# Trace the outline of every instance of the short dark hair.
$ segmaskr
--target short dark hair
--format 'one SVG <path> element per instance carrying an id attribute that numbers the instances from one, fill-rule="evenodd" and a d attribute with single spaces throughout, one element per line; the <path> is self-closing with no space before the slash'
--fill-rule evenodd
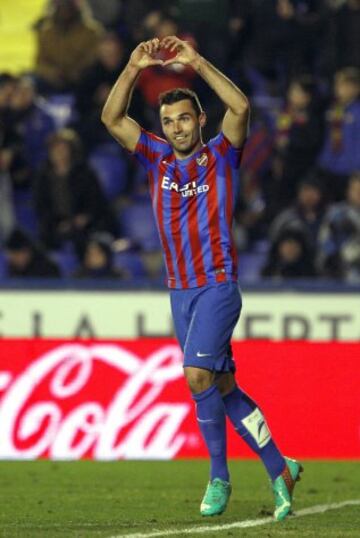
<path id="1" fill-rule="evenodd" d="M 340 80 L 348 82 L 358 86 L 360 86 L 360 71 L 358 68 L 354 67 L 345 67 L 345 68 L 338 70 L 335 74 L 335 80 Z"/>
<path id="2" fill-rule="evenodd" d="M 48 150 L 54 145 L 60 142 L 66 143 L 70 149 L 70 151 L 73 162 L 81 160 L 83 155 L 83 147 L 82 142 L 79 136 L 75 130 L 68 128 L 62 128 L 50 134 L 47 139 L 47 144 Z"/>
<path id="3" fill-rule="evenodd" d="M 360 182 L 360 170 L 356 170 L 350 175 L 349 180 L 349 184 L 355 182 Z"/>
<path id="4" fill-rule="evenodd" d="M 159 95 L 159 103 L 160 107 L 165 104 L 169 105 L 173 104 L 182 100 L 191 100 L 193 107 L 199 116 L 203 111 L 200 101 L 196 93 L 190 89 L 184 88 L 176 88 L 171 90 L 164 92 Z"/>
<path id="5" fill-rule="evenodd" d="M 7 238 L 5 244 L 5 249 L 9 251 L 17 251 L 25 249 L 33 249 L 34 243 L 30 236 L 23 230 L 19 228 L 15 228 L 10 234 Z"/>
<path id="6" fill-rule="evenodd" d="M 316 93 L 317 88 L 315 80 L 311 75 L 307 74 L 302 74 L 293 78 L 290 82 L 290 86 L 293 85 L 299 85 L 303 92 L 304 92 L 310 96 L 313 97 Z"/>
<path id="7" fill-rule="evenodd" d="M 9 83 L 15 83 L 17 80 L 17 78 L 9 73 L 7 72 L 1 72 L 0 75 L 0 87 L 5 85 Z"/>

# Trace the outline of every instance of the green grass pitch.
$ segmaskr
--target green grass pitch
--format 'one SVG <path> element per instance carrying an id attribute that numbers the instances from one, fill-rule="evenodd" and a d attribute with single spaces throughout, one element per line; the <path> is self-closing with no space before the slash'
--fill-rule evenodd
<path id="1" fill-rule="evenodd" d="M 24 462 L 0 462 L 0 538 L 107 538 L 139 533 L 150 534 L 162 530 L 164 538 L 172 530 L 171 536 L 185 536 L 181 531 L 202 526 L 216 526 L 246 520 L 254 520 L 268 516 L 273 510 L 272 494 L 262 464 L 254 461 L 230 461 L 233 489 L 233 493 L 227 512 L 219 517 L 204 519 L 199 514 L 199 505 L 207 480 L 208 462 L 200 460 L 166 462 L 140 462 L 132 461 L 110 462 L 54 462 L 46 461 Z M 347 506 L 339 509 L 297 518 L 291 516 L 283 523 L 271 523 L 253 528 L 220 530 L 196 534 L 191 531 L 186 536 L 203 537 L 259 537 L 274 538 L 278 537 L 295 538 L 305 537 L 318 538 L 360 538 L 360 506 Z M 351 499 L 360 499 L 360 462 L 315 462 L 305 461 L 303 478 L 296 488 L 294 512 L 314 505 L 335 503 Z"/>

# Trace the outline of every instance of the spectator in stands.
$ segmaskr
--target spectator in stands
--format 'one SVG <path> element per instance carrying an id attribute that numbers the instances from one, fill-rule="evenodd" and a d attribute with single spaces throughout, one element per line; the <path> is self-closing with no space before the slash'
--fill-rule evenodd
<path id="1" fill-rule="evenodd" d="M 318 54 L 323 45 L 322 39 L 324 20 L 322 2 L 314 0 L 304 0 L 300 2 L 293 0 L 279 0 L 267 1 L 250 1 L 250 10 L 247 15 L 248 30 L 245 56 L 246 64 L 252 68 L 253 80 L 256 84 L 263 84 L 267 82 L 275 82 L 278 88 L 283 88 L 290 78 L 304 72 L 313 72 Z"/>
<path id="2" fill-rule="evenodd" d="M 323 130 L 323 124 L 322 111 L 317 98 L 316 87 L 313 78 L 308 75 L 302 75 L 292 80 L 288 89 L 284 106 L 276 118 L 274 141 L 275 146 L 273 154 L 272 173 L 274 184 L 270 186 L 274 194 L 275 210 L 280 209 L 292 202 L 295 197 L 298 183 L 314 165 L 322 142 Z"/>
<path id="3" fill-rule="evenodd" d="M 334 87 L 335 101 L 327 111 L 326 118 L 327 122 L 324 143 L 318 160 L 324 185 L 328 193 L 336 200 L 344 199 L 349 175 L 360 169 L 359 135 L 360 131 L 360 72 L 357 68 L 347 67 L 335 73 Z"/>
<path id="4" fill-rule="evenodd" d="M 230 36 L 229 27 L 229 22 L 232 12 L 233 0 L 206 0 L 200 3 L 196 0 L 175 0 L 175 5 L 178 10 L 179 21 L 184 28 L 188 28 L 193 34 L 199 44 L 200 49 L 204 52 L 205 56 L 212 58 L 215 64 L 221 70 L 225 67 L 227 54 L 229 49 Z M 211 39 L 207 39 L 207 35 L 211 35 Z M 206 33 L 202 30 L 206 28 Z"/>
<path id="5" fill-rule="evenodd" d="M 120 0 L 87 0 L 89 6 L 92 14 L 94 18 L 102 24 L 105 28 L 110 29 L 116 29 L 120 23 L 122 14 L 123 4 Z"/>
<path id="6" fill-rule="evenodd" d="M 269 176 L 273 146 L 273 133 L 266 117 L 257 108 L 253 107 L 249 136 L 245 145 L 241 161 L 241 186 L 235 209 L 235 241 L 239 250 L 251 250 L 256 242 L 265 238 L 268 230 L 268 222 L 266 222 L 267 186 L 269 182 Z M 269 196 L 273 195 L 270 188 Z"/>
<path id="7" fill-rule="evenodd" d="M 75 127 L 82 139 L 87 149 L 91 149 L 98 144 L 111 140 L 107 131 L 100 121 L 101 112 L 110 91 L 120 73 L 123 69 L 126 61 L 124 54 L 125 50 L 125 45 L 116 34 L 107 33 L 101 38 L 98 48 L 96 61 L 83 75 L 76 91 L 76 108 L 79 114 L 79 117 Z"/>
<path id="8" fill-rule="evenodd" d="M 25 156 L 22 134 L 17 132 L 16 127 L 12 119 L 11 102 L 13 94 L 16 91 L 17 81 L 16 77 L 3 72 L 0 76 L 0 171 L 6 174 L 7 178 L 10 178 L 12 184 L 19 187 L 28 186 L 31 179 L 31 172 Z"/>
<path id="9" fill-rule="evenodd" d="M 38 176 L 35 186 L 35 199 L 40 225 L 40 236 L 48 248 L 55 249 L 60 248 L 64 242 L 72 240 L 81 258 L 88 235 L 93 231 L 104 230 L 114 232 L 114 225 L 110 210 L 102 192 L 96 175 L 83 157 L 80 140 L 75 132 L 69 129 L 63 129 L 51 135 L 48 144 L 48 159 Z"/>
<path id="10" fill-rule="evenodd" d="M 350 65 L 360 69 L 360 0 L 345 0 L 334 12 L 331 29 L 334 40 L 334 45 L 335 65 L 337 69 L 346 67 Z"/>
<path id="11" fill-rule="evenodd" d="M 85 250 L 81 267 L 75 272 L 74 277 L 79 278 L 124 278 L 127 276 L 125 271 L 114 267 L 112 245 L 113 238 L 109 234 L 103 233 L 97 233 L 90 236 L 85 248 Z"/>
<path id="12" fill-rule="evenodd" d="M 50 14 L 37 26 L 37 55 L 35 69 L 35 73 L 38 78 L 40 92 L 65 92 L 72 91 L 81 77 L 82 73 L 95 61 L 97 47 L 103 28 L 99 23 L 90 17 L 89 12 L 85 7 L 85 1 L 79 2 L 75 0 L 52 0 Z"/>
<path id="13" fill-rule="evenodd" d="M 314 257 L 313 252 L 303 233 L 297 230 L 289 230 L 284 232 L 275 240 L 270 249 L 268 260 L 262 271 L 262 276 L 269 277 L 279 280 L 297 278 L 306 278 L 316 276 L 314 264 Z"/>
<path id="14" fill-rule="evenodd" d="M 1 170 L 1 160 L 0 163 L 0 249 L 4 242 L 10 234 L 13 229 L 15 225 L 15 213 L 13 201 L 11 179 L 8 172 L 5 170 Z"/>
<path id="15" fill-rule="evenodd" d="M 321 274 L 324 276 L 343 279 L 349 282 L 360 283 L 360 171 L 354 173 L 350 178 L 347 191 L 346 201 L 340 202 L 331 206 L 328 211 L 321 229 L 319 239 L 319 249 L 318 264 Z"/>
<path id="16" fill-rule="evenodd" d="M 147 40 L 153 37 L 153 32 L 150 34 L 144 34 L 144 20 L 150 12 L 160 11 L 161 12 L 167 9 L 172 10 L 172 0 L 132 0 L 126 3 L 126 9 L 123 10 L 123 15 L 124 21 L 131 34 L 133 44 L 143 40 Z"/>
<path id="17" fill-rule="evenodd" d="M 8 276 L 12 277 L 43 278 L 52 278 L 60 276 L 60 272 L 56 263 L 50 259 L 40 245 L 35 242 L 22 230 L 16 228 L 8 238 L 5 245 L 5 252 L 8 264 Z"/>
<path id="18" fill-rule="evenodd" d="M 11 97 L 14 90 L 16 86 L 17 79 L 12 75 L 5 72 L 1 72 L 0 75 L 0 122 L 3 122 L 6 117 L 10 104 Z"/>
<path id="19" fill-rule="evenodd" d="M 14 207 L 13 208 L 11 177 L 10 178 L 9 170 L 11 155 L 11 142 L 15 141 L 13 135 L 10 131 L 8 118 L 9 114 L 9 107 L 11 96 L 16 84 L 16 79 L 8 73 L 1 73 L 0 76 L 0 247 L 14 226 L 15 222 Z"/>
<path id="20" fill-rule="evenodd" d="M 242 0 L 241 2 L 237 1 L 233 2 L 231 6 L 230 15 L 228 22 L 228 29 L 229 36 L 227 58 L 227 67 L 226 71 L 230 73 L 230 78 L 235 81 L 239 81 L 239 85 L 247 95 L 251 96 L 251 89 L 245 75 L 245 51 L 250 39 L 252 30 L 251 24 L 252 10 L 252 0 Z"/>
<path id="21" fill-rule="evenodd" d="M 309 243 L 315 250 L 319 233 L 325 212 L 325 203 L 321 183 L 317 180 L 316 176 L 313 174 L 306 177 L 299 185 L 295 204 L 281 212 L 274 220 L 270 227 L 269 238 L 273 244 L 285 231 L 296 230 L 303 233 Z"/>
<path id="22" fill-rule="evenodd" d="M 24 158 L 32 171 L 36 171 L 39 166 L 46 158 L 46 140 L 50 133 L 55 132 L 55 124 L 53 118 L 49 115 L 45 109 L 43 100 L 37 94 L 33 80 L 28 77 L 21 77 L 17 81 L 11 96 L 10 103 L 10 120 L 17 133 L 22 140 Z"/>

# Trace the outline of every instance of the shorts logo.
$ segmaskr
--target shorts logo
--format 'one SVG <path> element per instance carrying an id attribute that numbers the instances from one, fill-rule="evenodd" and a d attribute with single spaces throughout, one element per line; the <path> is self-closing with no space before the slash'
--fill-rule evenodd
<path id="1" fill-rule="evenodd" d="M 161 185 L 162 189 L 178 192 L 183 197 L 190 197 L 195 196 L 201 193 L 205 193 L 209 191 L 209 185 L 206 184 L 197 186 L 197 181 L 192 181 L 187 183 L 181 186 L 177 183 L 170 180 L 172 179 L 168 176 L 163 176 Z"/>
<path id="2" fill-rule="evenodd" d="M 203 353 L 197 352 L 197 357 L 204 357 L 211 356 L 211 354 L 207 353 Z"/>

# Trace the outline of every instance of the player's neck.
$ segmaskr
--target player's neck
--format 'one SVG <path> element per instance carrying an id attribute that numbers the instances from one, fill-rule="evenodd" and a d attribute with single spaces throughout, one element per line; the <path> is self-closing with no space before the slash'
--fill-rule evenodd
<path id="1" fill-rule="evenodd" d="M 189 153 L 178 152 L 174 147 L 173 150 L 173 151 L 177 160 L 183 160 L 187 159 L 199 151 L 204 145 L 204 144 L 201 138 L 200 138 L 198 142 L 192 149 Z"/>

